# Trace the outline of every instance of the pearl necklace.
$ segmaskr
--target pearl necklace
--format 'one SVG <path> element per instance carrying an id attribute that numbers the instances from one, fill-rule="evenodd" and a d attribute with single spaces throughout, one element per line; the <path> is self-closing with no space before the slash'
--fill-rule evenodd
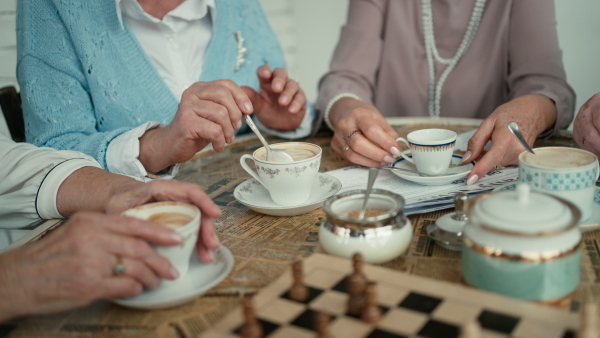
<path id="1" fill-rule="evenodd" d="M 476 2 L 465 34 L 455 55 L 450 59 L 445 59 L 440 56 L 436 46 L 433 23 L 432 5 L 430 0 L 421 0 L 424 36 L 429 76 L 428 107 L 429 116 L 434 117 L 439 117 L 441 109 L 441 95 L 443 86 L 448 76 L 456 66 L 469 47 L 474 37 L 479 25 L 483 12 L 485 6 L 486 0 L 476 0 Z M 447 66 L 437 83 L 435 81 L 435 68 L 434 59 L 439 63 Z"/>

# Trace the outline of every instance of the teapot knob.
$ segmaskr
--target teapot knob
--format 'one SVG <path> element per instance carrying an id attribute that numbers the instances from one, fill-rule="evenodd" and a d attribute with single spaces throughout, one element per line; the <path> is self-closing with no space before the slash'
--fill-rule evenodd
<path id="1" fill-rule="evenodd" d="M 467 217 L 465 213 L 465 209 L 468 196 L 467 194 L 460 192 L 455 194 L 454 198 L 455 208 L 455 212 L 452 218 L 458 221 L 466 221 Z"/>

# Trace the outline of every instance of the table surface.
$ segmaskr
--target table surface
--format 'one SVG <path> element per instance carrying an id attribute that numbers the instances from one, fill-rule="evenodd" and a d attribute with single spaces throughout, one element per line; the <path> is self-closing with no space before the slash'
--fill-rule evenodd
<path id="1" fill-rule="evenodd" d="M 0 325 L 0 332 L 10 332 L 10 336 L 68 336 L 79 335 L 144 337 L 176 335 L 186 337 L 197 336 L 211 327 L 228 312 L 239 304 L 241 295 L 253 294 L 276 279 L 294 261 L 305 258 L 316 252 L 323 252 L 318 243 L 318 229 L 325 215 L 320 208 L 308 214 L 290 217 L 277 217 L 260 214 L 250 210 L 235 200 L 233 191 L 237 185 L 251 177 L 240 167 L 240 157 L 257 149 L 261 144 L 254 136 L 242 136 L 220 154 L 208 149 L 198 154 L 191 160 L 181 166 L 177 179 L 198 183 L 222 209 L 223 217 L 217 221 L 217 229 L 222 243 L 232 251 L 236 263 L 229 276 L 209 292 L 193 301 L 171 309 L 147 311 L 125 308 L 106 301 L 99 301 L 85 308 L 55 315 L 35 316 L 18 319 Z M 410 217 L 414 227 L 414 237 L 407 253 L 381 266 L 416 275 L 454 283 L 460 283 L 460 254 L 440 248 L 430 241 L 425 232 L 425 227 L 451 209 Z M 590 247 L 589 255 L 584 255 L 591 272 L 582 272 L 582 285 L 574 294 L 559 305 L 566 310 L 577 310 L 584 299 L 597 298 L 600 291 L 600 284 L 593 272 L 595 268 L 600 272 L 599 251 L 600 234 L 593 232 L 584 236 L 584 243 Z M 430 119 L 396 118 L 389 121 L 402 136 L 413 130 L 434 127 L 443 127 L 460 133 L 474 129 L 480 121 L 471 119 L 440 119 L 432 123 Z M 342 168 L 350 164 L 332 151 L 329 145 L 332 133 L 322 129 L 316 136 L 302 140 L 322 146 L 323 150 L 320 172 Z M 567 134 L 536 143 L 536 146 L 556 145 L 565 146 L 575 146 Z M 267 138 L 271 143 L 283 141 L 275 138 Z"/>

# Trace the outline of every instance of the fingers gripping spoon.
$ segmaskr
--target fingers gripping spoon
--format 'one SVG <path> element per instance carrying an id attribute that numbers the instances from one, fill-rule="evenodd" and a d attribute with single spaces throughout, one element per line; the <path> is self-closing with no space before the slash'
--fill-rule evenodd
<path id="1" fill-rule="evenodd" d="M 256 126 L 253 122 L 249 115 L 245 115 L 245 119 L 247 124 L 253 131 L 257 136 L 263 145 L 264 145 L 267 152 L 266 160 L 270 162 L 290 163 L 294 161 L 289 154 L 282 150 L 278 149 L 272 149 L 268 144 Z"/>

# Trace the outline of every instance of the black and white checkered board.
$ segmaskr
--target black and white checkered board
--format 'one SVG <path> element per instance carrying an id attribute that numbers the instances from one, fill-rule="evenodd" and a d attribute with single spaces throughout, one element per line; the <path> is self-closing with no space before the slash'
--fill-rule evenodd
<path id="1" fill-rule="evenodd" d="M 458 337 L 460 325 L 477 319 L 483 330 L 483 337 L 546 338 L 574 337 L 580 319 L 577 315 L 551 307 L 505 297 L 458 285 L 419 277 L 376 266 L 366 265 L 364 271 L 369 280 L 377 283 L 379 305 L 383 311 L 382 321 L 373 326 L 345 314 L 347 301 L 346 279 L 352 272 L 351 261 L 323 254 L 315 254 L 304 261 L 304 280 L 311 292 L 309 299 L 303 304 L 290 299 L 286 294 L 293 282 L 290 270 L 254 297 L 257 315 L 266 337 L 314 337 L 314 314 L 320 311 L 331 316 L 329 332 L 333 337 L 418 337 L 447 338 Z M 230 313 L 203 337 L 239 337 L 239 331 L 243 323 L 242 311 L 240 307 Z"/>

